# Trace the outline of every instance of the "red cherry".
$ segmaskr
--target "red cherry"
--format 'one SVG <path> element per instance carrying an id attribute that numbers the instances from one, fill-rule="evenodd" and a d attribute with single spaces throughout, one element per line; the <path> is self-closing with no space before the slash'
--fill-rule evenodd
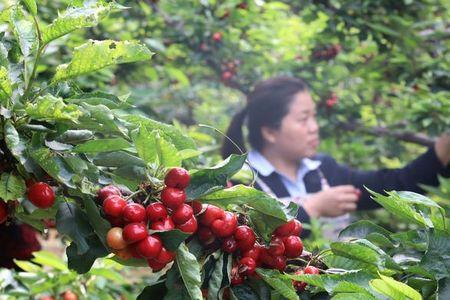
<path id="1" fill-rule="evenodd" d="M 286 257 L 284 256 L 276 256 L 274 257 L 273 258 L 274 263 L 273 268 L 282 271 L 286 268 Z"/>
<path id="2" fill-rule="evenodd" d="M 319 269 L 313 266 L 308 266 L 304 269 L 304 273 L 307 274 L 318 274 L 320 273 Z"/>
<path id="3" fill-rule="evenodd" d="M 239 273 L 238 266 L 236 266 L 232 268 L 231 273 L 231 285 L 238 285 L 243 283 L 244 281 L 244 280 L 243 276 Z"/>
<path id="4" fill-rule="evenodd" d="M 279 237 L 286 237 L 292 235 L 295 230 L 296 226 L 295 219 L 292 219 L 286 223 L 276 228 L 276 229 L 274 232 L 275 235 Z"/>
<path id="5" fill-rule="evenodd" d="M 185 223 L 190 219 L 193 217 L 193 208 L 187 204 L 181 204 L 172 214 L 172 218 L 175 224 L 181 224 Z"/>
<path id="6" fill-rule="evenodd" d="M 149 222 L 161 221 L 165 219 L 168 215 L 166 207 L 161 203 L 157 202 L 155 202 L 147 206 L 146 211 Z"/>
<path id="7" fill-rule="evenodd" d="M 107 215 L 106 217 L 108 221 L 109 221 L 112 226 L 117 227 L 122 227 L 126 224 L 125 223 L 121 216 L 117 217 L 115 217 Z"/>
<path id="8" fill-rule="evenodd" d="M 212 39 L 216 42 L 218 42 L 222 40 L 222 34 L 219 32 L 215 32 L 212 37 Z"/>
<path id="9" fill-rule="evenodd" d="M 169 251 L 164 247 L 163 246 L 160 252 L 155 259 L 158 262 L 164 264 L 166 264 L 174 260 L 176 256 L 176 253 L 174 252 Z"/>
<path id="10" fill-rule="evenodd" d="M 214 242 L 216 238 L 210 228 L 202 226 L 198 229 L 198 230 L 197 234 L 199 239 L 204 245 L 208 245 Z"/>
<path id="11" fill-rule="evenodd" d="M 239 262 L 239 273 L 250 276 L 255 274 L 256 267 L 256 263 L 254 259 L 250 257 L 243 257 Z"/>
<path id="12" fill-rule="evenodd" d="M 147 258 L 155 258 L 160 252 L 162 248 L 163 244 L 161 240 L 158 236 L 152 235 L 148 235 L 147 237 L 137 243 L 136 248 L 137 251 L 142 257 Z"/>
<path id="13" fill-rule="evenodd" d="M 121 192 L 119 188 L 115 186 L 111 185 L 107 185 L 109 186 L 106 186 L 97 191 L 97 198 L 100 203 L 103 203 L 104 200 L 110 196 L 114 195 L 121 196 Z"/>
<path id="14" fill-rule="evenodd" d="M 257 263 L 259 262 L 260 258 L 261 249 L 264 247 L 260 246 L 262 245 L 256 244 L 253 248 L 246 251 L 242 252 L 242 257 L 250 257 L 254 259 Z"/>
<path id="15" fill-rule="evenodd" d="M 290 234 L 296 236 L 300 236 L 300 235 L 302 231 L 302 224 L 299 220 L 295 219 L 294 218 L 295 227 L 294 231 Z"/>
<path id="16" fill-rule="evenodd" d="M 225 238 L 222 242 L 222 244 L 221 249 L 226 252 L 229 253 L 234 253 L 237 249 L 237 243 L 233 236 L 232 236 Z"/>
<path id="17" fill-rule="evenodd" d="M 234 234 L 234 238 L 235 238 L 238 244 L 238 248 L 242 251 L 245 251 L 250 249 L 254 247 L 256 240 L 256 236 L 254 232 L 249 226 L 243 225 L 237 227 Z"/>
<path id="18" fill-rule="evenodd" d="M 222 209 L 216 206 L 212 205 L 207 205 L 207 207 L 205 211 L 201 216 L 200 221 L 201 224 L 206 226 L 209 227 L 211 226 L 212 222 L 218 219 L 221 219 L 225 217 L 225 211 Z"/>
<path id="19" fill-rule="evenodd" d="M 176 228 L 186 233 L 188 233 L 192 234 L 197 231 L 198 226 L 197 221 L 197 220 L 192 214 L 192 217 L 186 222 L 185 223 L 176 225 Z"/>
<path id="20" fill-rule="evenodd" d="M 175 225 L 171 217 L 167 217 L 161 221 L 155 222 L 150 225 L 150 229 L 160 231 L 169 231 L 175 229 Z"/>
<path id="21" fill-rule="evenodd" d="M 166 265 L 167 264 L 161 263 L 159 262 L 154 259 L 148 259 L 147 261 L 150 268 L 155 272 L 162 270 Z"/>
<path id="22" fill-rule="evenodd" d="M 229 71 L 224 71 L 221 76 L 221 79 L 224 81 L 228 81 L 233 77 L 233 73 Z"/>
<path id="23" fill-rule="evenodd" d="M 50 207 L 54 204 L 55 198 L 55 194 L 52 188 L 47 184 L 43 182 L 38 182 L 34 184 L 28 189 L 27 197 L 36 207 L 44 209 Z"/>
<path id="24" fill-rule="evenodd" d="M 225 212 L 225 214 L 224 218 L 220 219 L 218 219 L 212 222 L 211 227 L 212 232 L 218 237 L 221 238 L 227 237 L 233 235 L 237 227 L 237 219 L 236 215 L 230 212 Z"/>
<path id="25" fill-rule="evenodd" d="M 293 280 L 292 282 L 294 287 L 297 291 L 304 291 L 307 285 L 307 283 L 302 281 L 297 281 Z M 303 275 L 304 273 L 304 271 L 302 270 L 298 270 L 293 274 L 298 275 Z"/>
<path id="26" fill-rule="evenodd" d="M 4 223 L 7 220 L 8 214 L 7 204 L 2 200 L 0 200 L 0 224 Z"/>
<path id="27" fill-rule="evenodd" d="M 102 207 L 106 215 L 118 218 L 118 217 L 122 217 L 124 208 L 127 204 L 127 203 L 124 199 L 119 196 L 115 195 L 113 195 L 104 200 Z"/>
<path id="28" fill-rule="evenodd" d="M 285 255 L 289 258 L 294 258 L 298 257 L 302 254 L 303 250 L 303 245 L 301 240 L 300 237 L 296 236 L 288 236 L 290 237 L 286 237 L 283 239 L 283 243 L 285 248 Z"/>
<path id="29" fill-rule="evenodd" d="M 146 210 L 144 206 L 140 204 L 136 203 L 129 203 L 124 207 L 123 212 L 123 218 L 125 222 L 131 223 L 142 222 L 146 221 Z"/>
<path id="30" fill-rule="evenodd" d="M 190 181 L 190 176 L 188 172 L 188 171 L 183 168 L 177 167 L 175 167 L 170 170 L 165 177 L 164 183 L 165 181 L 166 186 L 171 187 L 182 189 L 186 188 L 188 185 Z"/>
<path id="31" fill-rule="evenodd" d="M 193 213 L 196 215 L 202 212 L 203 208 L 203 207 L 202 203 L 196 200 L 195 200 L 193 201 L 192 201 L 188 203 L 193 209 Z"/>
<path id="32" fill-rule="evenodd" d="M 142 223 L 131 223 L 126 225 L 123 229 L 122 236 L 123 234 L 123 239 L 129 244 L 134 243 L 140 241 L 144 239 L 148 236 L 148 232 L 146 226 Z"/>
<path id="33" fill-rule="evenodd" d="M 161 200 L 163 204 L 167 207 L 171 209 L 175 209 L 185 202 L 186 198 L 186 195 L 184 190 L 176 188 L 170 187 L 166 187 L 162 190 L 161 195 Z"/>
<path id="34" fill-rule="evenodd" d="M 273 237 L 271 241 L 268 249 L 268 253 L 273 256 L 279 256 L 284 254 L 285 248 L 284 244 L 282 239 L 278 237 Z"/>

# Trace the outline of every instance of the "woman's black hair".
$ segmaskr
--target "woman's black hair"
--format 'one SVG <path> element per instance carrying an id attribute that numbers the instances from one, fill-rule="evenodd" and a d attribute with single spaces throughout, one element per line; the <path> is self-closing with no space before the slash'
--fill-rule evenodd
<path id="1" fill-rule="evenodd" d="M 249 142 L 252 147 L 261 152 L 264 145 L 264 139 L 261 133 L 261 127 L 267 127 L 275 129 L 280 127 L 282 119 L 289 111 L 289 107 L 295 95 L 300 92 L 308 90 L 307 84 L 301 79 L 285 76 L 280 76 L 263 81 L 256 85 L 254 89 L 247 97 L 247 106 L 234 116 L 226 133 L 229 138 L 236 144 L 235 145 L 228 139 L 224 139 L 222 147 L 222 157 L 224 158 L 234 153 L 241 154 L 237 146 L 246 152 L 246 150 L 242 128 L 245 118 L 248 117 L 247 123 L 249 135 Z"/>

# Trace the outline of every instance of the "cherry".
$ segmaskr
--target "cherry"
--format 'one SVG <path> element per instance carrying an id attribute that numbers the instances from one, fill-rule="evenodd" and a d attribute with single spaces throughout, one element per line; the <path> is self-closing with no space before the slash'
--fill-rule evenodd
<path id="1" fill-rule="evenodd" d="M 186 222 L 185 223 L 176 225 L 176 228 L 186 233 L 190 233 L 192 234 L 197 231 L 198 226 L 196 218 L 192 215 L 192 217 Z"/>
<path id="2" fill-rule="evenodd" d="M 274 256 L 278 256 L 283 255 L 285 251 L 285 247 L 281 238 L 277 237 L 272 237 L 268 250 L 267 250 L 270 255 Z"/>
<path id="3" fill-rule="evenodd" d="M 204 245 L 208 245 L 214 242 L 216 238 L 210 228 L 202 226 L 198 229 L 198 230 L 197 234 L 199 239 Z"/>
<path id="4" fill-rule="evenodd" d="M 224 71 L 221 76 L 221 79 L 224 81 L 228 81 L 232 78 L 233 74 L 232 72 L 228 71 Z"/>
<path id="5" fill-rule="evenodd" d="M 307 266 L 306 268 L 305 266 L 304 273 L 307 274 L 316 274 L 316 275 L 320 273 L 319 269 L 313 266 Z"/>
<path id="6" fill-rule="evenodd" d="M 106 238 L 107 243 L 110 248 L 117 250 L 123 249 L 127 247 L 127 244 L 123 238 L 123 229 L 119 227 L 112 227 L 108 232 Z"/>
<path id="7" fill-rule="evenodd" d="M 222 39 L 222 34 L 219 32 L 215 32 L 212 36 L 213 41 L 218 42 L 220 42 Z"/>
<path id="8" fill-rule="evenodd" d="M 121 216 L 117 217 L 113 217 L 108 215 L 106 217 L 112 226 L 117 227 L 122 227 L 126 224 L 125 223 Z"/>
<path id="9" fill-rule="evenodd" d="M 78 296 L 76 294 L 69 290 L 70 291 L 66 291 L 63 296 L 63 300 L 77 300 L 78 298 Z"/>
<path id="10" fill-rule="evenodd" d="M 241 273 L 244 275 L 248 275 L 250 276 L 255 274 L 256 266 L 257 265 L 254 259 L 250 257 L 243 257 L 239 262 L 239 273 Z"/>
<path id="11" fill-rule="evenodd" d="M 7 220 L 8 214 L 7 204 L 2 200 L 0 200 L 0 224 L 4 223 Z"/>
<path id="12" fill-rule="evenodd" d="M 297 281 L 293 280 L 292 282 L 294 287 L 297 291 L 304 291 L 307 285 L 307 283 L 302 281 Z M 293 274 L 298 275 L 303 275 L 304 273 L 304 271 L 302 270 L 298 270 Z"/>
<path id="13" fill-rule="evenodd" d="M 178 167 L 174 167 L 176 168 L 173 168 L 166 174 L 164 182 L 168 187 L 172 187 L 176 188 L 183 189 L 187 187 L 190 181 L 190 176 L 188 172 L 188 171 L 183 168 Z"/>
<path id="14" fill-rule="evenodd" d="M 212 222 L 218 219 L 221 219 L 225 217 L 225 211 L 222 209 L 216 206 L 212 205 L 207 205 L 207 207 L 205 211 L 201 216 L 200 221 L 201 224 L 206 226 L 209 227 L 211 226 Z"/>
<path id="15" fill-rule="evenodd" d="M 234 266 L 231 271 L 231 285 L 238 285 L 243 283 L 244 281 L 244 277 L 239 273 L 238 266 Z"/>
<path id="16" fill-rule="evenodd" d="M 100 203 L 103 203 L 104 200 L 110 196 L 114 195 L 121 196 L 121 192 L 119 188 L 115 186 L 111 185 L 107 185 L 109 186 L 106 186 L 97 191 L 97 198 Z"/>
<path id="17" fill-rule="evenodd" d="M 181 224 L 185 223 L 190 219 L 193 217 L 193 208 L 187 204 L 181 204 L 172 214 L 172 218 L 175 224 Z"/>
<path id="18" fill-rule="evenodd" d="M 303 228 L 302 229 L 302 224 L 299 220 L 295 219 L 294 218 L 295 228 L 291 234 L 292 235 L 296 236 L 300 236 L 301 233 Z"/>
<path id="19" fill-rule="evenodd" d="M 132 248 L 128 247 L 126 247 L 126 248 L 118 250 L 114 250 L 114 254 L 118 257 L 123 260 L 127 260 L 133 257 L 134 257 Z"/>
<path id="20" fill-rule="evenodd" d="M 54 204 L 55 198 L 55 194 L 53 190 L 47 183 L 42 182 L 38 182 L 34 184 L 28 189 L 27 197 L 36 207 L 44 209 L 50 207 Z"/>
<path id="21" fill-rule="evenodd" d="M 171 209 L 175 209 L 185 202 L 186 198 L 186 195 L 184 190 L 176 188 L 170 187 L 166 187 L 162 190 L 161 195 L 161 200 L 163 204 L 167 207 Z"/>
<path id="22" fill-rule="evenodd" d="M 137 253 L 141 255 L 142 257 L 147 258 L 155 258 L 159 254 L 162 249 L 163 244 L 161 240 L 158 236 L 152 235 L 148 235 L 147 237 L 137 243 L 136 248 Z"/>
<path id="23" fill-rule="evenodd" d="M 124 208 L 127 204 L 127 203 L 124 199 L 119 196 L 115 195 L 112 195 L 105 199 L 102 206 L 104 211 L 106 215 L 118 218 L 118 217 L 122 217 Z"/>
<path id="24" fill-rule="evenodd" d="M 125 222 L 129 223 L 138 222 L 142 222 L 146 221 L 146 210 L 144 206 L 140 204 L 136 203 L 129 203 L 124 207 L 123 212 L 123 218 Z"/>
<path id="25" fill-rule="evenodd" d="M 301 224 L 298 220 L 294 219 L 293 219 L 278 227 L 277 228 L 274 232 L 275 235 L 279 237 L 286 237 L 292 235 L 300 235 L 295 233 L 298 231 L 298 226 L 302 227 L 301 226 Z"/>
<path id="26" fill-rule="evenodd" d="M 160 252 L 155 259 L 158 262 L 164 264 L 166 264 L 174 260 L 176 256 L 176 253 L 174 252 L 169 251 L 164 247 L 163 246 Z"/>
<path id="27" fill-rule="evenodd" d="M 301 240 L 300 237 L 296 236 L 288 236 L 290 237 L 286 237 L 283 239 L 283 243 L 285 248 L 284 254 L 289 258 L 295 258 L 301 255 L 303 251 L 303 245 Z"/>
<path id="28" fill-rule="evenodd" d="M 157 202 L 149 204 L 146 209 L 147 217 L 150 222 L 160 221 L 164 220 L 167 216 L 168 215 L 166 207 L 161 203 Z"/>
<path id="29" fill-rule="evenodd" d="M 162 270 L 167 264 L 158 262 L 154 259 L 148 259 L 147 261 L 150 268 L 155 272 Z"/>
<path id="30" fill-rule="evenodd" d="M 160 231 L 169 231 L 175 229 L 175 225 L 171 217 L 167 217 L 161 221 L 159 221 L 155 222 L 150 225 L 150 229 Z"/>
<path id="31" fill-rule="evenodd" d="M 260 259 L 260 255 L 262 247 L 258 244 L 257 244 L 251 249 L 247 250 L 243 252 L 242 253 L 242 257 L 250 257 L 254 259 L 254 261 L 258 263 Z"/>
<path id="32" fill-rule="evenodd" d="M 188 203 L 193 209 L 193 213 L 196 215 L 202 212 L 203 208 L 203 207 L 202 203 L 196 200 L 194 200 Z"/>
<path id="33" fill-rule="evenodd" d="M 234 237 L 232 236 L 225 238 L 222 242 L 222 244 L 221 249 L 226 252 L 229 253 L 234 253 L 237 249 L 238 245 Z"/>
<path id="34" fill-rule="evenodd" d="M 146 226 L 142 223 L 131 223 L 126 225 L 123 229 L 122 236 L 123 234 L 123 239 L 129 244 L 137 242 L 142 240 L 147 237 L 148 234 Z"/>
<path id="35" fill-rule="evenodd" d="M 211 227 L 212 232 L 218 237 L 222 238 L 227 237 L 233 235 L 233 234 L 237 227 L 237 219 L 236 215 L 230 212 L 225 212 L 225 214 L 224 218 L 218 219 L 212 222 Z"/>
<path id="36" fill-rule="evenodd" d="M 250 249 L 254 247 L 256 240 L 256 236 L 254 232 L 249 226 L 243 225 L 237 227 L 234 234 L 234 238 L 235 238 L 238 244 L 238 248 L 242 251 L 245 251 Z"/>
<path id="37" fill-rule="evenodd" d="M 286 268 L 286 257 L 284 256 L 277 256 L 273 257 L 273 259 L 274 264 L 273 265 L 274 270 L 275 269 L 279 269 L 277 270 L 282 271 Z"/>

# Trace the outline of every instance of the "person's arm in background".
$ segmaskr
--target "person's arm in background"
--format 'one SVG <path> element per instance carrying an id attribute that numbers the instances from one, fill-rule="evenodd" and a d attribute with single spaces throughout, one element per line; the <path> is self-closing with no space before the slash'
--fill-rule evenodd
<path id="1" fill-rule="evenodd" d="M 418 186 L 421 184 L 435 186 L 439 185 L 438 176 L 450 177 L 450 134 L 443 134 L 437 140 L 434 146 L 430 148 L 424 153 L 404 167 L 397 169 L 384 169 L 372 171 L 364 171 L 353 169 L 343 165 L 338 164 L 335 160 L 328 156 L 324 162 L 326 168 L 331 171 L 327 175 L 331 186 L 347 185 L 350 184 L 362 191 L 361 197 L 357 205 L 357 209 L 371 209 L 379 207 L 377 203 L 371 199 L 369 193 L 365 190 L 364 186 L 374 191 L 379 192 L 394 190 L 405 190 L 420 193 L 425 192 Z"/>

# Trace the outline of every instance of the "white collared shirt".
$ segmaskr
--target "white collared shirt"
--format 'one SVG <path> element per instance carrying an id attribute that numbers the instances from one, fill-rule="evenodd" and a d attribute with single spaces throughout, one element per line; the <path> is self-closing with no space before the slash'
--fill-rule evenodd
<path id="1" fill-rule="evenodd" d="M 277 171 L 273 165 L 259 152 L 256 150 L 251 150 L 248 155 L 248 160 L 250 164 L 257 172 L 263 176 L 268 176 L 274 172 L 281 176 L 280 177 L 283 184 L 286 188 L 291 196 L 292 197 L 305 197 L 307 193 L 303 178 L 309 172 L 317 169 L 321 165 L 320 161 L 307 158 L 302 159 L 297 171 L 296 182 L 293 181 L 283 174 Z"/>

